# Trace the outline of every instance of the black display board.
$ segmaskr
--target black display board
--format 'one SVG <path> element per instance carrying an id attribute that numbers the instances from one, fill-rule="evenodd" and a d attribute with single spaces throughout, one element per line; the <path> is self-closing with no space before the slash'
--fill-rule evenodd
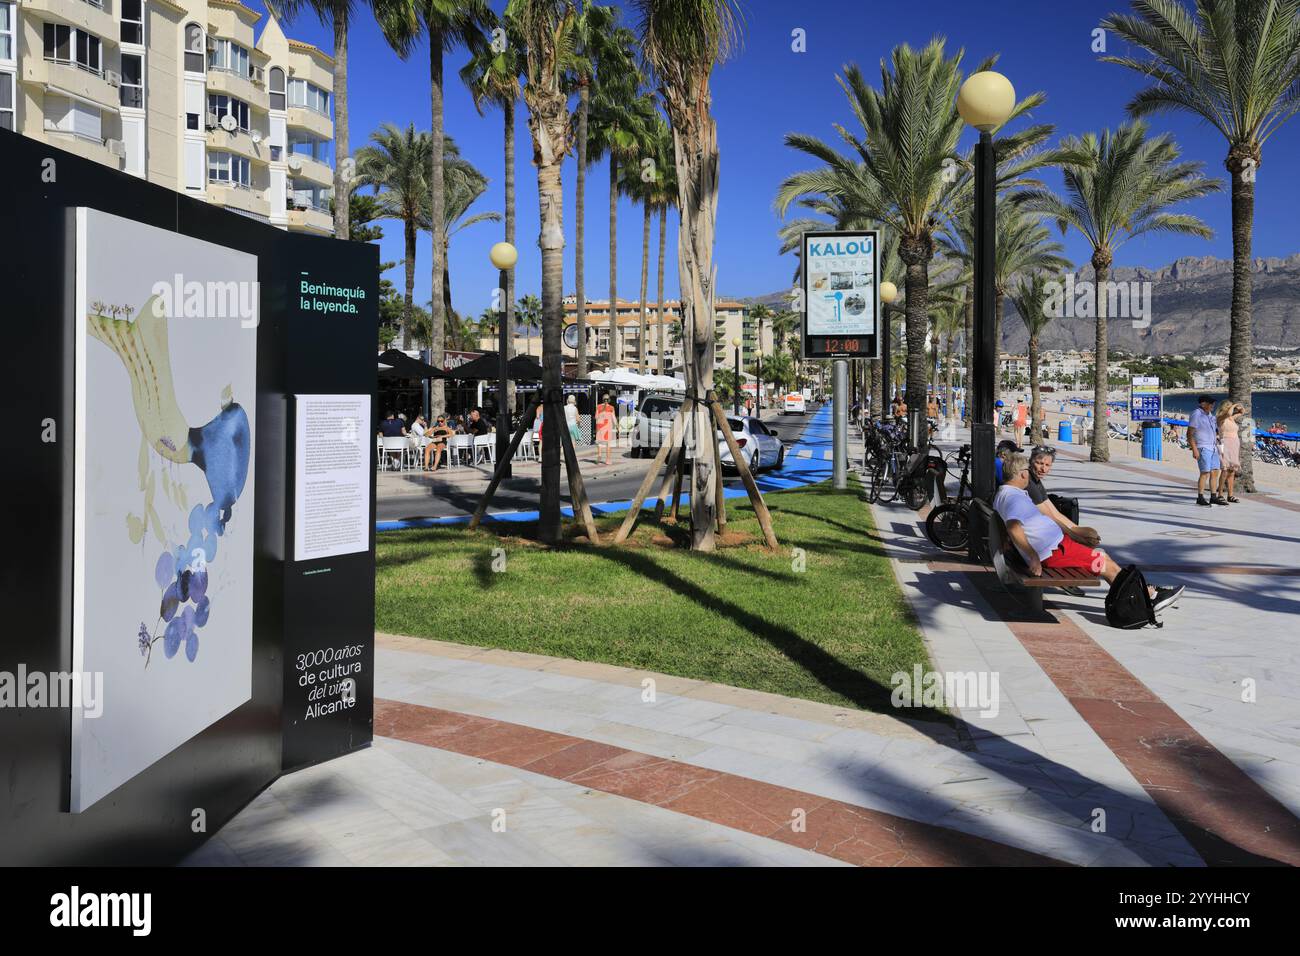
<path id="1" fill-rule="evenodd" d="M 293 394 L 314 392 L 374 395 L 379 250 L 372 246 L 288 233 L 0 129 L 0 175 L 7 186 L 0 204 L 0 260 L 6 280 L 4 311 L 9 340 L 0 354 L 4 374 L 3 411 L 9 432 L 0 480 L 7 518 L 0 587 L 7 636 L 0 644 L 0 674 L 71 672 L 75 372 L 74 339 L 75 209 L 85 207 L 257 255 L 260 304 L 257 346 L 251 699 L 80 813 L 69 813 L 71 713 L 66 707 L 0 707 L 0 864 L 168 863 L 196 848 L 282 772 L 368 744 L 372 719 L 374 563 L 372 531 L 370 550 L 325 562 L 330 572 L 310 575 L 293 561 Z M 299 704 L 290 693 L 289 656 L 345 642 L 365 645 L 355 705 L 339 717 L 304 726 L 291 719 Z M 339 283 L 365 290 L 355 313 L 307 314 L 298 307 L 297 280 L 303 270 L 325 271 Z"/>

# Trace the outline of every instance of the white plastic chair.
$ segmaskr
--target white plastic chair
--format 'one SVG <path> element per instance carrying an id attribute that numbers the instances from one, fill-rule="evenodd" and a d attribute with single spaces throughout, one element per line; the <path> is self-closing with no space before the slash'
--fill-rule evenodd
<path id="1" fill-rule="evenodd" d="M 478 464 L 485 460 L 495 466 L 496 438 L 495 434 L 488 434 L 473 437 L 473 463 Z"/>
<path id="2" fill-rule="evenodd" d="M 468 452 L 472 457 L 473 451 L 473 436 L 465 435 L 453 435 L 448 438 L 447 447 L 447 461 L 448 467 L 457 466 L 463 463 L 461 457 Z"/>
<path id="3" fill-rule="evenodd" d="M 397 459 L 397 467 L 399 471 L 405 470 L 408 460 L 409 444 L 407 438 L 403 436 L 390 437 L 386 436 L 382 438 L 382 450 L 384 469 L 387 470 L 395 455 Z"/>

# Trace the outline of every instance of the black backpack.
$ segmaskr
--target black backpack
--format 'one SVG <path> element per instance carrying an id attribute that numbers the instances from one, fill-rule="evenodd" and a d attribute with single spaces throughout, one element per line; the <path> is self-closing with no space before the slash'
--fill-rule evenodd
<path id="1" fill-rule="evenodd" d="M 1163 626 L 1157 618 L 1144 576 L 1134 564 L 1122 568 L 1111 586 L 1105 600 L 1105 613 L 1108 624 L 1118 628 L 1133 629 L 1153 625 L 1157 627 Z"/>

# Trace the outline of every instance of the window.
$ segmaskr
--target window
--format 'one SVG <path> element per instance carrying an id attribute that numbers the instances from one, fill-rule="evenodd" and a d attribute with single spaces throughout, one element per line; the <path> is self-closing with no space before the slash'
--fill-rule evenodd
<path id="1" fill-rule="evenodd" d="M 143 45 L 144 41 L 143 14 L 143 0 L 121 0 L 121 13 L 120 42 Z"/>
<path id="2" fill-rule="evenodd" d="M 44 44 L 44 58 L 56 62 L 72 64 L 97 75 L 102 75 L 101 43 L 98 37 L 63 24 L 45 23 L 43 36 Z"/>
<path id="3" fill-rule="evenodd" d="M 0 60 L 11 61 L 15 59 L 14 30 L 15 17 L 13 4 L 8 2 L 0 2 Z"/>
<path id="4" fill-rule="evenodd" d="M 208 181 L 247 188 L 251 187 L 250 161 L 246 158 L 222 152 L 208 151 Z"/>
<path id="5" fill-rule="evenodd" d="M 55 129 L 73 134 L 80 138 L 102 142 L 102 117 L 98 109 L 79 102 L 47 95 L 46 104 L 46 121 Z"/>
<path id="6" fill-rule="evenodd" d="M 144 108 L 143 72 L 143 56 L 138 54 L 121 53 L 120 105 L 133 108 Z"/>
<path id="7" fill-rule="evenodd" d="M 250 112 L 248 104 L 236 98 L 221 94 L 208 94 L 208 111 L 220 117 L 227 114 L 234 116 L 237 121 L 239 130 L 248 131 L 250 127 Z"/>
<path id="8" fill-rule="evenodd" d="M 0 129 L 13 130 L 15 126 L 14 87 L 14 73 L 0 72 Z"/>
<path id="9" fill-rule="evenodd" d="M 227 71 L 246 77 L 250 76 L 249 50 L 228 40 L 219 39 L 214 42 L 213 48 L 209 52 L 209 68 Z"/>
<path id="10" fill-rule="evenodd" d="M 286 106 L 286 91 L 284 70 L 278 67 L 273 67 L 270 72 L 270 108 L 274 110 L 283 110 Z"/>
<path id="11" fill-rule="evenodd" d="M 184 63 L 186 72 L 197 73 L 205 73 L 204 46 L 204 35 L 200 24 L 192 23 L 185 27 L 185 48 Z"/>
<path id="12" fill-rule="evenodd" d="M 304 80 L 290 80 L 289 87 L 289 105 L 308 108 L 327 116 L 329 115 L 329 94 L 322 89 Z"/>

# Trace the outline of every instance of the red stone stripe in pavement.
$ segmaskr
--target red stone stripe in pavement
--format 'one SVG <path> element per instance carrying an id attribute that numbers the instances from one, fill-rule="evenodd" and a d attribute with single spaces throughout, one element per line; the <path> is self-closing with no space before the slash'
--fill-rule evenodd
<path id="1" fill-rule="evenodd" d="M 998 582 L 994 573 L 970 566 L 935 561 L 932 570 L 963 569 L 1027 651 L 1208 865 L 1300 865 L 1300 821 L 1067 617 L 1052 612 L 1053 622 L 1024 622 L 1023 611 Z"/>
<path id="2" fill-rule="evenodd" d="M 503 721 L 380 698 L 375 703 L 374 733 L 518 768 L 670 810 L 862 866 L 1063 866 L 1060 861 L 978 837 L 803 792 L 593 741 Z M 805 811 L 803 832 L 794 830 L 795 810 Z"/>

